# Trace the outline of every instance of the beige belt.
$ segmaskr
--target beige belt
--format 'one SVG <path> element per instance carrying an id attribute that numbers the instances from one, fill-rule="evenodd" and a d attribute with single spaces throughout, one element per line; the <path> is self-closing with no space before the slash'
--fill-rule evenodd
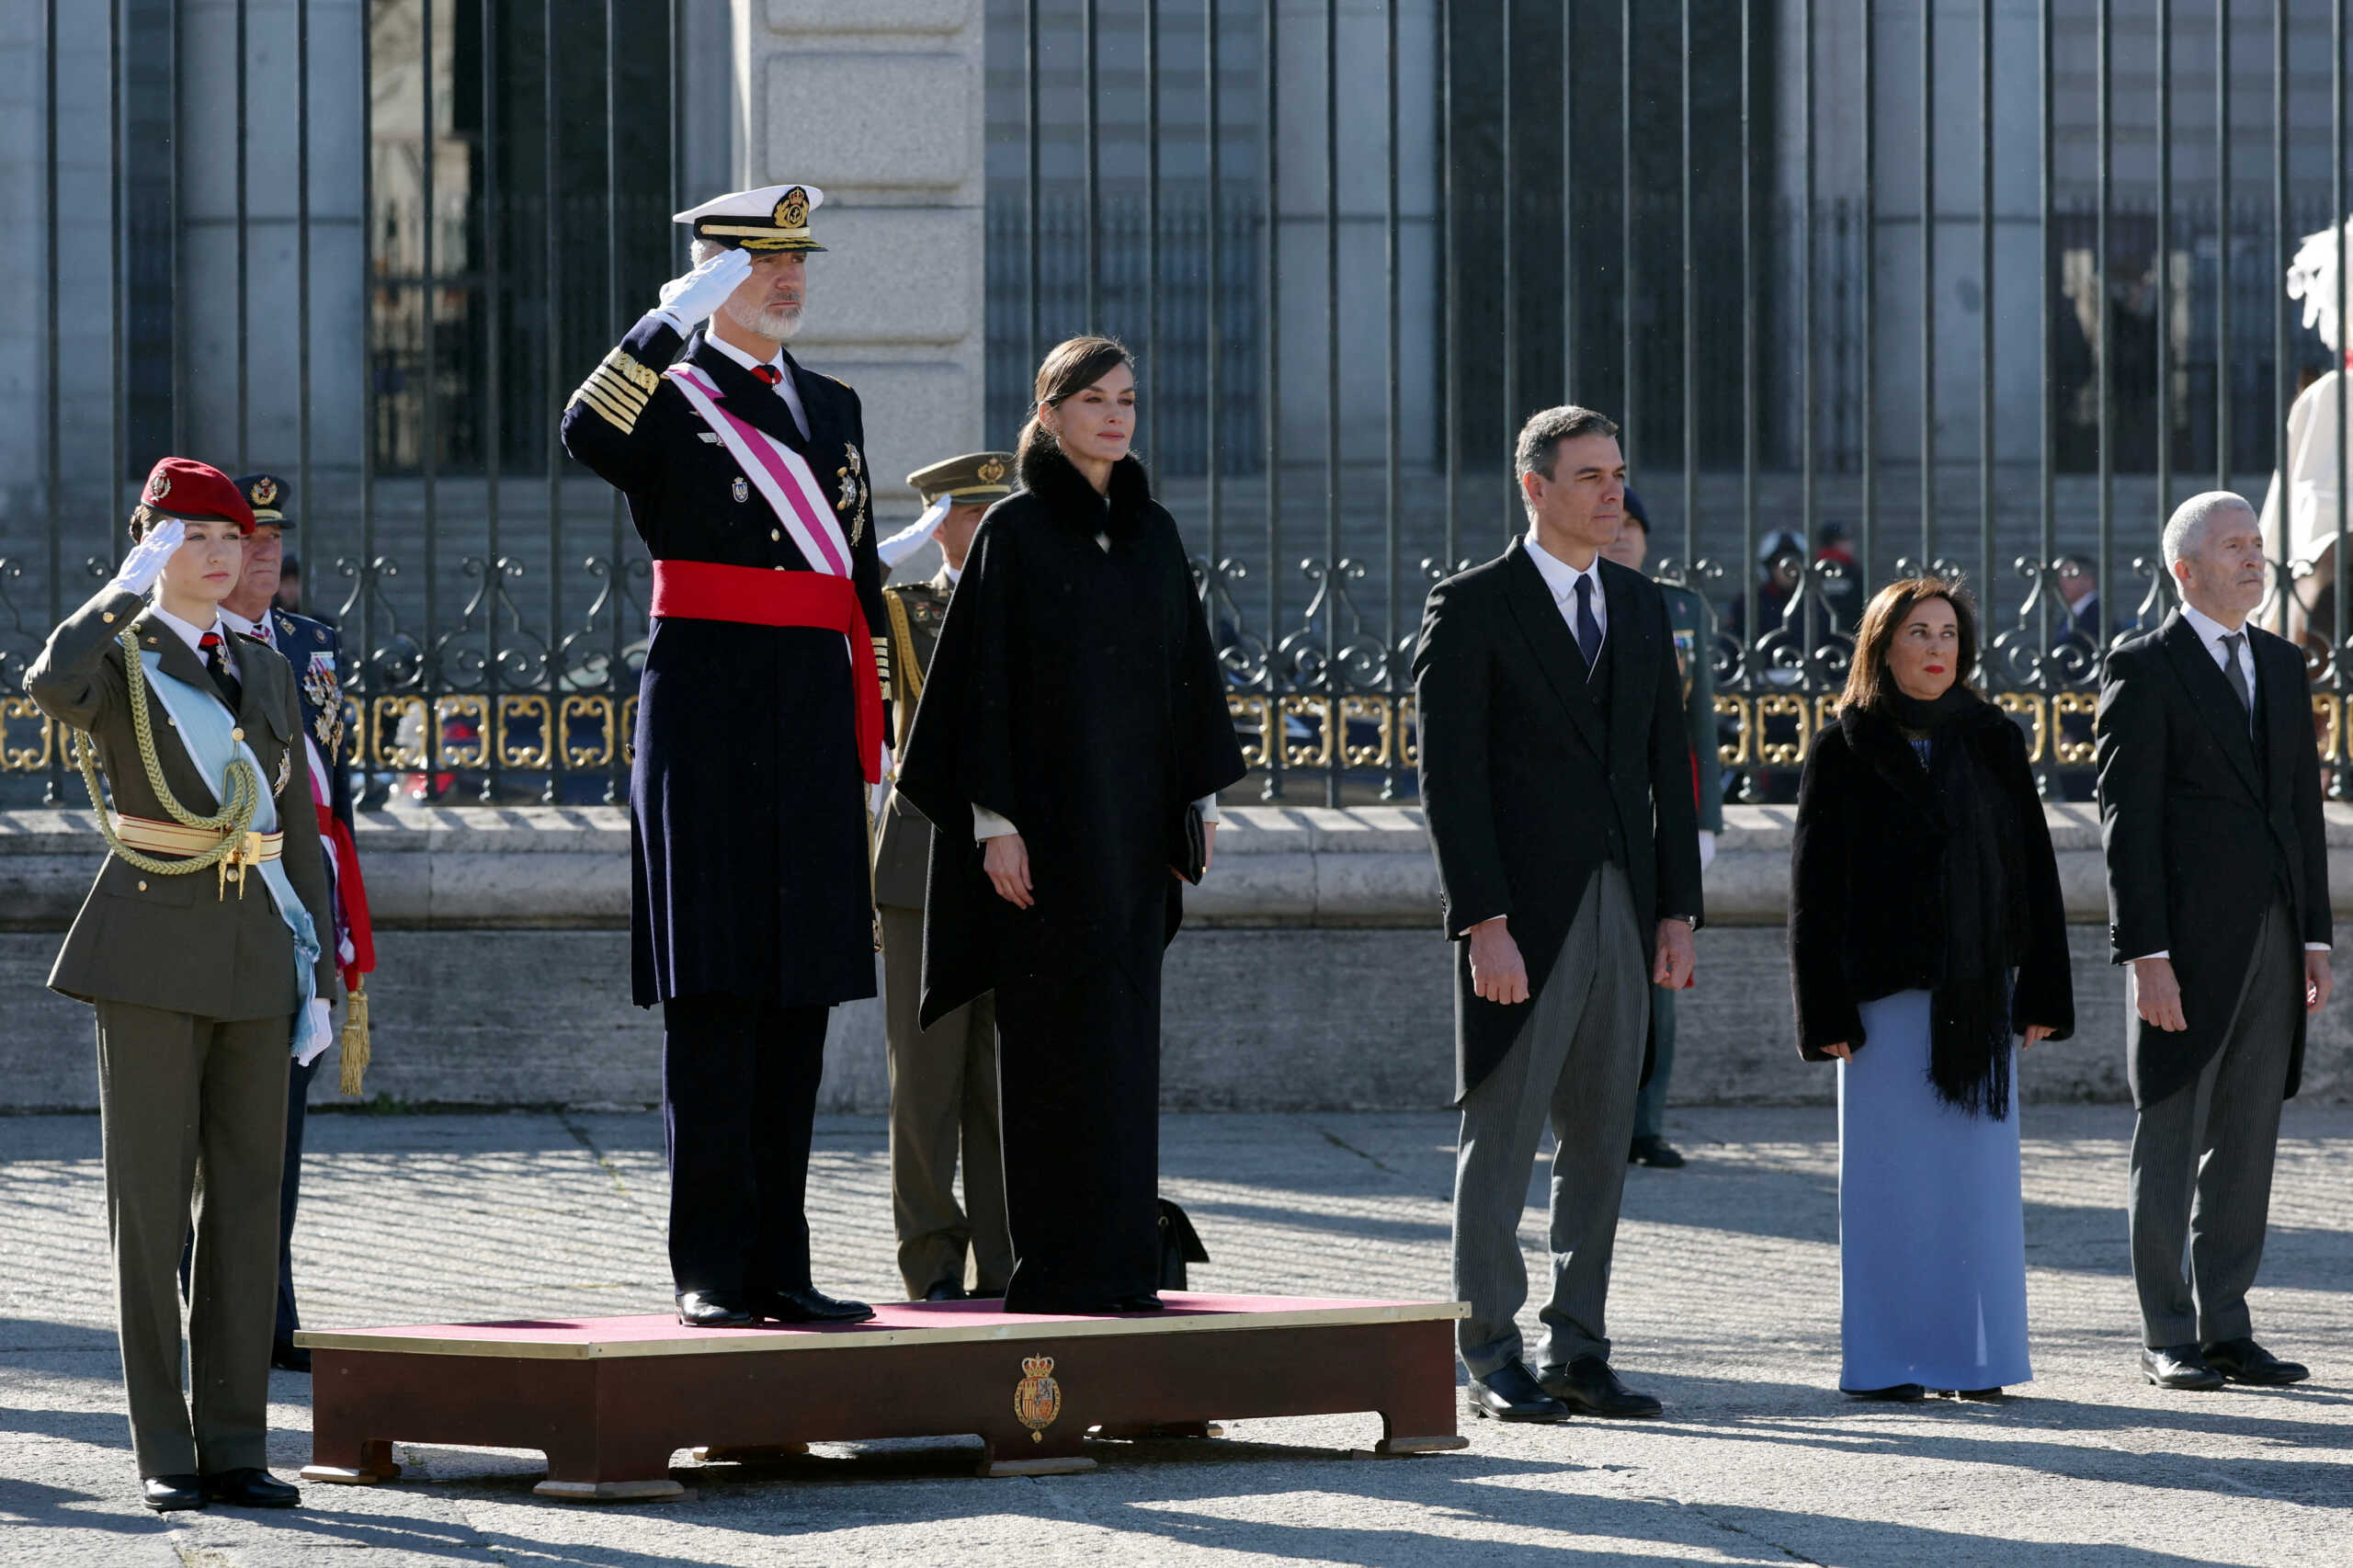
<path id="1" fill-rule="evenodd" d="M 116 837 L 127 847 L 149 854 L 190 858 L 208 854 L 222 841 L 219 830 L 193 828 L 178 824 L 115 813 L 113 819 Z M 244 869 L 282 858 L 283 833 L 247 832 L 241 845 L 217 863 L 217 873 L 224 893 L 227 882 L 237 882 L 242 899 Z"/>

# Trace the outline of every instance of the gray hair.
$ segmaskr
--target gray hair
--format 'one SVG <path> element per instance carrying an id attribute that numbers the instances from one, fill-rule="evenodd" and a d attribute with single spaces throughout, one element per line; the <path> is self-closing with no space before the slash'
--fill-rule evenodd
<path id="1" fill-rule="evenodd" d="M 1615 437 L 1620 429 L 1616 423 L 1598 412 L 1575 405 L 1562 405 L 1541 410 L 1530 416 L 1522 427 L 1516 441 L 1515 481 L 1533 472 L 1552 479 L 1559 445 L 1564 440 L 1590 435 Z M 1521 497 L 1526 505 L 1524 485 Z"/>
<path id="2" fill-rule="evenodd" d="M 700 236 L 696 236 L 691 240 L 689 255 L 691 266 L 699 266 L 726 248 L 716 242 Z"/>
<path id="3" fill-rule="evenodd" d="M 2201 543 L 2209 524 L 2214 516 L 2235 508 L 2254 514 L 2251 504 L 2235 493 L 2219 490 L 2201 493 L 2179 504 L 2165 526 L 2162 536 L 2162 556 L 2168 571 Z"/>

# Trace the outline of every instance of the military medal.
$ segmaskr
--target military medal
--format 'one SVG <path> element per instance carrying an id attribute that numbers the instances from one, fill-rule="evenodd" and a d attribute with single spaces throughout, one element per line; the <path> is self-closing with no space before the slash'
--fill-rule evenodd
<path id="1" fill-rule="evenodd" d="M 338 747 L 343 727 L 343 707 L 333 653 L 317 651 L 310 656 L 302 679 L 303 693 L 317 712 L 313 728 L 324 754 L 332 758 Z"/>
<path id="2" fill-rule="evenodd" d="M 864 480 L 862 457 L 855 444 L 845 443 L 847 466 L 836 470 L 839 484 L 839 497 L 835 504 L 836 511 L 850 516 L 849 543 L 854 546 L 862 535 L 866 519 L 866 504 L 869 488 Z"/>
<path id="3" fill-rule="evenodd" d="M 733 479 L 731 488 L 731 493 L 734 501 L 740 504 L 748 501 L 749 490 L 747 481 L 744 476 L 738 475 Z"/>

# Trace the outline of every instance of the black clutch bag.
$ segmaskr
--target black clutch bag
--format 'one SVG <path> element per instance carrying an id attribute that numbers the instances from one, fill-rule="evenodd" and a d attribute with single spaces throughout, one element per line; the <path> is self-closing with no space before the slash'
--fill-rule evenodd
<path id="1" fill-rule="evenodd" d="M 1170 865 L 1187 883 L 1198 885 L 1205 875 L 1208 856 L 1206 825 L 1200 807 L 1196 803 L 1187 806 L 1182 813 L 1176 836 L 1170 846 Z"/>

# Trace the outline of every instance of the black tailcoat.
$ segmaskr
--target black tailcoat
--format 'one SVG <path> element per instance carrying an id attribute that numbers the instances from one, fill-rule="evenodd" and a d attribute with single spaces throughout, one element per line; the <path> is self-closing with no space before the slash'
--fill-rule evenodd
<path id="1" fill-rule="evenodd" d="M 1829 1060 L 1826 1044 L 1866 1045 L 1859 1005 L 1911 989 L 1932 989 L 1945 980 L 1948 943 L 1944 886 L 1945 815 L 1929 772 L 1894 722 L 1877 713 L 1846 711 L 1815 740 L 1802 773 L 1791 859 L 1790 960 L 1800 1051 L 1807 1061 Z M 1948 721 L 2001 783 L 2019 850 L 2006 926 L 2011 944 L 2013 1031 L 2041 1024 L 2061 1040 L 2073 1033 L 2072 965 L 2054 853 L 2022 735 L 2013 721 L 1990 703 Z"/>
<path id="2" fill-rule="evenodd" d="M 2138 636 L 2110 653 L 2095 721 L 2113 962 L 2168 952 L 2180 986 L 2187 1030 L 2159 1030 L 2132 1015 L 2127 1018 L 2128 1077 L 2137 1104 L 2146 1108 L 2192 1083 L 2222 1042 L 2246 977 L 2262 917 L 2274 901 L 2285 903 L 2302 942 L 2331 942 L 2332 922 L 2317 751 L 2302 655 L 2283 638 L 2249 627 L 2256 670 L 2258 754 L 2246 712 L 2195 629 L 2177 611 L 2154 633 Z M 2300 1006 L 2283 1096 L 2292 1096 L 2300 1084 L 2306 1017 Z"/>
<path id="3" fill-rule="evenodd" d="M 857 747 L 848 648 L 837 631 L 663 618 L 655 619 L 642 678 L 631 780 L 633 994 L 640 1005 L 716 991 L 789 1006 L 829 1005 L 875 995 L 866 786 Z M 727 409 L 800 451 L 819 481 L 851 548 L 854 580 L 871 635 L 884 634 L 880 568 L 868 516 L 860 401 L 848 386 L 785 360 L 811 427 L 804 438 L 781 397 L 698 333 L 684 343 L 663 317 L 648 314 L 575 392 L 561 426 L 568 451 L 625 494 L 636 528 L 654 558 L 792 571 L 811 569 L 759 492 L 662 370 L 682 353 L 715 382 Z"/>
<path id="4" fill-rule="evenodd" d="M 1675 915 L 1699 923 L 1702 914 L 1692 764 L 1677 657 L 1663 594 L 1646 576 L 1603 559 L 1598 567 L 1608 619 L 1599 674 L 1589 686 L 1584 658 L 1524 541 L 1516 540 L 1502 556 L 1442 582 L 1430 591 L 1415 660 L 1421 795 L 1439 871 L 1445 931 L 1457 944 L 1458 1103 L 1504 1058 L 1522 1028 L 1566 937 L 1586 883 L 1605 862 L 1622 864 L 1629 878 L 1646 963 L 1653 953 L 1657 919 Z M 1504 915 L 1528 969 L 1530 1002 L 1506 1006 L 1476 996 L 1465 937 L 1470 926 Z"/>
<path id="5" fill-rule="evenodd" d="M 1013 974 L 1072 974 L 1106 960 L 1125 967 L 1139 984 L 1153 981 L 1182 911 L 1169 848 L 1188 804 L 1235 782 L 1245 774 L 1206 620 L 1173 517 L 1151 497 L 1142 465 L 1129 458 L 1115 467 L 1108 505 L 1059 454 L 1024 461 L 1021 490 L 993 506 L 980 528 L 940 633 L 897 784 L 904 797 L 936 825 L 927 882 L 923 1016 L 926 1027 Z M 983 871 L 970 810 L 976 802 L 1012 820 L 1028 846 L 1037 906 L 1023 912 L 1001 900 Z"/>

